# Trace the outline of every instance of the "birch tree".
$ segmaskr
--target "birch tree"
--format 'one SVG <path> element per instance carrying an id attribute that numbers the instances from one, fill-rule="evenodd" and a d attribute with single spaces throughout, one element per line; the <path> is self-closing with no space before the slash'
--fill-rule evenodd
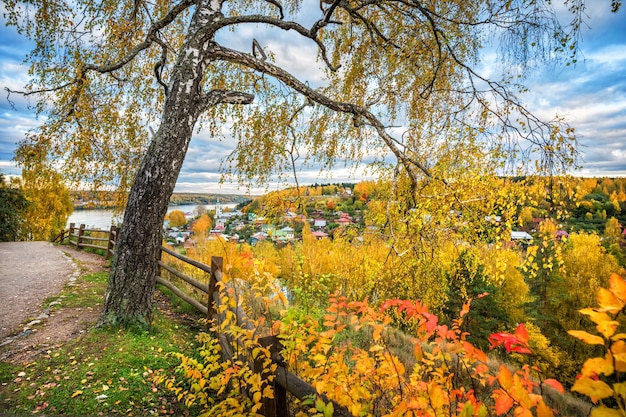
<path id="1" fill-rule="evenodd" d="M 21 143 L 16 156 L 19 162 L 43 155 L 70 180 L 118 186 L 129 191 L 101 320 L 102 325 L 149 324 L 163 219 L 194 130 L 201 126 L 216 136 L 228 130 L 236 148 L 222 168 L 242 180 L 265 181 L 296 170 L 299 162 L 306 161 L 331 169 L 338 160 L 357 161 L 375 154 L 377 161 L 391 168 L 391 175 L 412 184 L 402 197 L 411 202 L 420 197 L 418 184 L 423 181 L 440 183 L 443 189 L 454 191 L 454 175 L 466 169 L 460 155 L 481 157 L 480 166 L 505 167 L 506 162 L 523 160 L 535 162 L 539 168 L 560 169 L 572 163 L 575 151 L 573 131 L 559 119 L 539 120 L 518 100 L 525 72 L 535 64 L 558 57 L 574 62 L 584 1 L 565 1 L 573 19 L 568 31 L 562 28 L 548 0 L 321 0 L 319 4 L 300 0 L 28 0 L 3 0 L 7 22 L 35 42 L 29 57 L 31 81 L 21 93 L 31 96 L 44 124 Z M 316 85 L 277 62 L 277 52 L 253 39 L 243 48 L 239 38 L 244 31 L 288 31 L 283 40 L 291 47 L 314 46 L 324 79 Z M 497 73 L 480 62 L 483 48 L 498 51 L 504 71 Z M 481 149 L 481 153 L 466 153 L 465 149 Z"/>

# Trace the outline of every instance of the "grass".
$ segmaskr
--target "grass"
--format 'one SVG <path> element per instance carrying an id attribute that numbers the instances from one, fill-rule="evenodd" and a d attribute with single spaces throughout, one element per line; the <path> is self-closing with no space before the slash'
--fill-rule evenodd
<path id="1" fill-rule="evenodd" d="M 173 369 L 178 361 L 167 352 L 194 350 L 194 337 L 198 330 L 188 325 L 189 321 L 177 320 L 178 316 L 170 311 L 155 310 L 152 328 L 145 330 L 117 330 L 102 328 L 92 328 L 79 337 L 38 357 L 34 362 L 18 364 L 0 362 L 0 414 L 14 413 L 18 414 L 35 413 L 78 415 L 185 415 L 189 412 L 178 404 L 164 389 L 151 383 L 154 373 Z M 77 286 L 66 287 L 58 296 L 50 298 L 47 303 L 52 310 L 68 308 L 92 308 L 101 303 L 107 276 L 106 272 L 82 276 L 77 279 Z"/>

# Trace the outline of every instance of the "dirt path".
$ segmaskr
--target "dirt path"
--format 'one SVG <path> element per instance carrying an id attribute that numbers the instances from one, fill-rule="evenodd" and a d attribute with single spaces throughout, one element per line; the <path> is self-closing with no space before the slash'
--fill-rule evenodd
<path id="1" fill-rule="evenodd" d="M 102 269 L 105 262 L 103 258 L 93 254 L 82 252 L 66 246 L 55 246 L 47 242 L 0 242 L 0 342 L 11 336 L 22 331 L 22 325 L 28 321 L 43 318 L 41 309 L 43 300 L 59 293 L 65 285 L 72 282 L 79 274 Z"/>

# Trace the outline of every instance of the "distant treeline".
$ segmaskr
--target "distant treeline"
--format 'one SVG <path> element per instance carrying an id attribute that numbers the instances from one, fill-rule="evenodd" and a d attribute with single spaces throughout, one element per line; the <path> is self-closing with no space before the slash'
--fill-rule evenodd
<path id="1" fill-rule="evenodd" d="M 170 205 L 211 204 L 216 204 L 218 201 L 223 204 L 239 204 L 251 200 L 251 196 L 241 195 L 222 194 L 202 193 L 174 193 L 170 199 Z"/>
<path id="2" fill-rule="evenodd" d="M 70 196 L 75 210 L 88 209 L 114 209 L 117 200 L 118 202 L 117 192 L 113 191 L 71 191 Z M 174 193 L 170 199 L 170 205 L 216 204 L 218 202 L 225 204 L 239 204 L 250 201 L 251 197 L 244 195 L 221 194 L 205 193 Z"/>

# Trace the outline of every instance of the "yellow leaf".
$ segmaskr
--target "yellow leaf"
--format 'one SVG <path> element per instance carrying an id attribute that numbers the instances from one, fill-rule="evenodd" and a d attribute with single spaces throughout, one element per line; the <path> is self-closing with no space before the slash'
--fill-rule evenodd
<path id="1" fill-rule="evenodd" d="M 626 399 L 626 383 L 624 382 L 620 383 L 617 383 L 613 384 L 613 388 L 615 393 L 623 399 Z"/>
<path id="2" fill-rule="evenodd" d="M 575 382 L 571 389 L 573 391 L 586 395 L 591 398 L 594 402 L 600 399 L 608 398 L 613 395 L 613 389 L 603 381 L 595 380 L 590 379 L 589 377 L 583 376 Z"/>
<path id="3" fill-rule="evenodd" d="M 611 353 L 613 356 L 615 368 L 618 372 L 622 372 L 626 371 L 626 343 L 622 340 L 617 340 L 611 347 Z"/>
<path id="4" fill-rule="evenodd" d="M 610 375 L 614 372 L 612 361 L 607 358 L 601 358 L 597 357 L 595 358 L 591 358 L 586 360 L 582 368 L 581 372 L 583 376 L 601 375 L 602 374 L 606 375 Z"/>
<path id="5" fill-rule="evenodd" d="M 568 333 L 572 336 L 577 338 L 588 344 L 595 344 L 604 345 L 604 341 L 601 337 L 593 335 L 590 334 L 584 331 L 576 330 L 569 330 Z"/>
<path id="6" fill-rule="evenodd" d="M 444 403 L 444 395 L 441 387 L 437 385 L 431 386 L 429 391 L 430 405 L 435 411 L 439 410 L 443 407 Z"/>
<path id="7" fill-rule="evenodd" d="M 538 417 L 553 417 L 553 413 L 550 407 L 547 406 L 544 402 L 545 401 L 539 401 L 539 402 L 536 408 L 537 416 Z"/>
<path id="8" fill-rule="evenodd" d="M 624 417 L 623 413 L 618 410 L 610 409 L 604 406 L 600 406 L 600 407 L 593 409 L 591 413 L 591 417 Z"/>
<path id="9" fill-rule="evenodd" d="M 513 378 L 511 373 L 508 368 L 504 365 L 501 365 L 500 368 L 497 378 L 499 383 L 504 389 L 508 390 L 512 387 L 513 383 Z"/>
<path id="10" fill-rule="evenodd" d="M 595 309 L 589 308 L 585 308 L 578 311 L 582 314 L 588 315 L 593 322 L 597 324 L 599 324 L 606 321 L 610 321 L 612 320 L 610 316 L 609 316 L 604 312 L 599 311 Z"/>
<path id="11" fill-rule="evenodd" d="M 528 409 L 532 408 L 532 401 L 528 392 L 516 373 L 513 377 L 513 384 L 514 386 L 511 392 L 512 396 L 518 401 L 523 408 Z"/>
<path id="12" fill-rule="evenodd" d="M 274 394 L 273 390 L 271 386 L 268 385 L 264 387 L 263 392 L 263 397 L 271 399 L 274 398 Z"/>
<path id="13" fill-rule="evenodd" d="M 620 324 L 616 321 L 603 321 L 605 322 L 598 323 L 596 327 L 597 331 L 603 335 L 606 339 L 608 339 L 612 336 L 613 336 L 619 325 Z"/>
<path id="14" fill-rule="evenodd" d="M 72 395 L 71 397 L 74 398 L 78 396 L 83 394 L 83 391 L 81 390 L 76 390 Z"/>

